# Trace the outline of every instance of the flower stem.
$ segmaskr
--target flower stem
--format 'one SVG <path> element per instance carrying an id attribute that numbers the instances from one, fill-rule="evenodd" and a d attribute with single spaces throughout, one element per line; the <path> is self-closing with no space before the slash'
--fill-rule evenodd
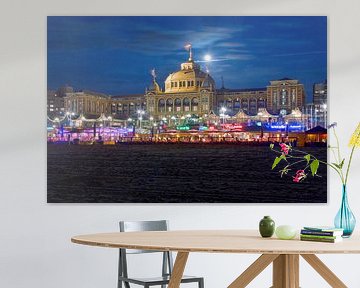
<path id="1" fill-rule="evenodd" d="M 360 135 L 360 131 L 356 137 L 356 139 L 355 143 L 352 148 L 349 160 L 347 167 L 346 175 L 344 184 L 346 185 L 348 180 L 349 171 L 351 164 L 354 152 L 356 145 L 356 141 L 359 139 Z"/>
<path id="2" fill-rule="evenodd" d="M 353 156 L 353 155 L 355 148 L 355 144 L 352 148 L 349 160 L 347 167 L 346 175 L 344 185 L 346 185 L 348 180 L 349 171 Z"/>
<path id="3" fill-rule="evenodd" d="M 342 158 L 341 157 L 340 150 L 339 139 L 337 135 L 335 127 L 333 127 L 334 136 L 335 136 L 337 144 L 338 157 L 339 161 L 340 162 Z M 338 164 L 340 164 L 339 162 Z"/>

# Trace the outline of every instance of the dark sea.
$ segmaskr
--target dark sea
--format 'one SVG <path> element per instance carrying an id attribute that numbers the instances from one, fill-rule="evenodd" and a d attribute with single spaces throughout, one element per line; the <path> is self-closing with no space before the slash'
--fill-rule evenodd
<path id="1" fill-rule="evenodd" d="M 59 144 L 48 144 L 48 154 L 47 197 L 48 203 L 327 203 L 327 171 L 325 165 L 320 165 L 318 173 L 320 177 L 309 176 L 304 182 L 296 183 L 291 180 L 297 168 L 288 175 L 281 177 L 278 170 L 271 170 L 271 166 L 276 155 L 268 146 L 253 146 L 234 144 L 141 144 L 95 145 L 90 146 Z M 326 147 L 318 148 L 301 148 L 299 149 L 315 154 L 319 159 L 326 160 Z"/>

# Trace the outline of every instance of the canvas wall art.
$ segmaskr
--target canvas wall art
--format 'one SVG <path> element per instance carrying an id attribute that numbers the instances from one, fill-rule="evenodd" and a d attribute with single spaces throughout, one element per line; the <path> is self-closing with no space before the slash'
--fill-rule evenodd
<path id="1" fill-rule="evenodd" d="M 280 144 L 284 143 L 313 154 L 320 160 L 327 160 L 327 18 L 322 16 L 257 17 L 229 16 L 168 17 L 104 16 L 50 16 L 47 22 L 47 202 L 53 203 L 327 203 L 327 186 L 326 167 L 320 165 L 317 175 L 296 181 L 296 165 L 281 176 L 278 169 L 272 169 L 275 154 L 270 148 L 281 149 Z"/>

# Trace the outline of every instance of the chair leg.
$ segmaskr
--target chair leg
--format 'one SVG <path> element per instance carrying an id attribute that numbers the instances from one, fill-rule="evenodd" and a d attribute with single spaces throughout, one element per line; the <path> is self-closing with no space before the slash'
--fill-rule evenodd
<path id="1" fill-rule="evenodd" d="M 198 283 L 198 287 L 200 288 L 204 288 L 204 279 L 200 279 Z"/>

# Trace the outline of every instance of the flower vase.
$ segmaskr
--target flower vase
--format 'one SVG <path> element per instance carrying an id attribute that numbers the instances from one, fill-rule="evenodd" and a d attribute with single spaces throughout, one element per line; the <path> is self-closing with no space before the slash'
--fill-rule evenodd
<path id="1" fill-rule="evenodd" d="M 341 206 L 335 218 L 334 223 L 335 227 L 338 228 L 342 228 L 343 230 L 343 238 L 347 238 L 351 236 L 353 232 L 355 227 L 356 221 L 355 217 L 350 208 L 348 202 L 347 192 L 347 188 L 346 185 L 343 185 L 342 194 L 342 199 Z"/>

